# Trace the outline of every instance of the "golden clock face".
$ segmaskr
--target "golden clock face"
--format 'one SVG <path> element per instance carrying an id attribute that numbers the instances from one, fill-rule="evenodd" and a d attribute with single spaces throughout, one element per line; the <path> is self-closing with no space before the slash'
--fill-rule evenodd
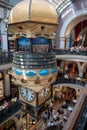
<path id="1" fill-rule="evenodd" d="M 39 95 L 41 99 L 45 99 L 48 95 L 50 91 L 50 89 L 49 88 L 46 88 L 42 89 L 39 93 Z"/>
<path id="2" fill-rule="evenodd" d="M 21 87 L 20 91 L 23 98 L 28 101 L 30 102 L 34 100 L 35 94 L 34 96 L 34 91 L 33 90 L 26 87 Z"/>

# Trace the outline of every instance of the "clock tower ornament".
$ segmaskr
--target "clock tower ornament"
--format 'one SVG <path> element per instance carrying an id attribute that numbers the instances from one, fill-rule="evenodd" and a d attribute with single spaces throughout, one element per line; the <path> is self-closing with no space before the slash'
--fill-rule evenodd
<path id="1" fill-rule="evenodd" d="M 31 108 L 35 108 L 36 112 L 41 105 L 51 98 L 52 93 L 51 92 L 51 84 L 56 81 L 57 71 L 57 66 L 56 62 L 55 55 L 52 51 L 52 41 L 54 37 L 53 33 L 56 31 L 58 24 L 58 20 L 56 12 L 52 5 L 47 2 L 44 0 L 24 0 L 16 5 L 11 11 L 10 13 L 8 25 L 8 30 L 13 36 L 17 42 L 17 50 L 18 51 L 14 52 L 13 58 L 12 69 L 12 75 L 14 79 L 14 84 L 18 85 L 19 95 L 19 100 L 24 103 L 31 106 Z M 34 115 L 38 117 L 38 114 Z"/>

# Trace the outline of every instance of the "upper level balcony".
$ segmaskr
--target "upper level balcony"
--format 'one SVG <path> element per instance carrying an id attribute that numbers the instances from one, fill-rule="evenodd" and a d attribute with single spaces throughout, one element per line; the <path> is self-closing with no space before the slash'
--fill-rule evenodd
<path id="1" fill-rule="evenodd" d="M 76 104 L 69 118 L 69 119 L 63 129 L 64 130 L 86 130 L 87 128 L 87 85 L 83 92 L 80 96 L 77 103 Z"/>
<path id="2" fill-rule="evenodd" d="M 53 51 L 56 55 L 56 59 L 63 60 L 71 61 L 84 62 L 86 63 L 87 61 L 87 51 L 85 50 L 72 50 L 68 49 L 70 50 L 60 49 L 53 49 Z M 7 51 L 9 52 L 0 52 L 0 70 L 3 70 L 3 68 L 6 69 L 8 69 L 12 67 L 13 55 L 14 52 Z"/>
<path id="3" fill-rule="evenodd" d="M 71 49 L 67 49 L 69 50 L 63 49 L 53 49 L 53 52 L 57 53 L 56 54 L 56 59 L 65 60 L 74 61 L 87 62 L 87 50 Z"/>
<path id="4" fill-rule="evenodd" d="M 1 107 L 0 105 L 0 125 L 6 121 L 6 119 L 7 121 L 9 117 L 10 118 L 18 113 L 21 109 L 21 104 L 19 102 L 16 102 L 12 103 L 5 108 L 4 107 L 4 106 Z"/>
<path id="5" fill-rule="evenodd" d="M 86 84 L 86 81 L 82 81 L 77 79 L 73 79 L 67 78 L 69 79 L 62 78 L 58 78 L 54 84 L 53 82 L 53 86 L 56 87 L 54 86 L 58 84 L 59 85 L 69 86 L 70 88 L 70 86 L 76 88 L 84 88 Z"/>
<path id="6" fill-rule="evenodd" d="M 0 52 L 0 70 L 2 70 L 4 69 L 2 68 L 7 69 L 12 67 L 13 53 L 14 52 L 8 52 L 10 51 L 6 52 Z"/>

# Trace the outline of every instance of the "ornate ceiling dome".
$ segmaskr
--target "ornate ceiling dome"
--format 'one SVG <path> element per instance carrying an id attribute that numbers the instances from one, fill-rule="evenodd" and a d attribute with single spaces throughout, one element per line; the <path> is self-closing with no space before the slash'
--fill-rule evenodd
<path id="1" fill-rule="evenodd" d="M 44 0 L 25 0 L 21 2 L 16 5 L 11 11 L 9 19 L 9 24 L 18 23 L 28 21 L 35 22 L 48 23 L 57 24 L 58 20 L 56 12 L 52 5 L 47 2 Z"/>
<path id="2" fill-rule="evenodd" d="M 9 21 L 8 23 L 10 32 L 17 38 L 20 37 L 24 36 L 28 38 L 33 38 L 43 36 L 41 37 L 45 37 L 49 39 L 53 39 L 54 37 L 53 32 L 54 34 L 56 30 L 58 25 L 58 21 L 57 14 L 55 10 L 52 5 L 44 0 L 25 0 L 19 3 L 12 9 L 9 17 Z"/>

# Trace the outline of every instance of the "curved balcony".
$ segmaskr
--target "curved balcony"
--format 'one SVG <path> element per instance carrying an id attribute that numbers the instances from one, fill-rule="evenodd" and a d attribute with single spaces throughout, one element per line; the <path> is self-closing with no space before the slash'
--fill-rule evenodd
<path id="1" fill-rule="evenodd" d="M 0 52 L 0 64 L 11 63 L 12 63 L 13 57 L 13 52 L 12 52 L 6 51 L 8 52 Z"/>
<path id="2" fill-rule="evenodd" d="M 81 116 L 80 117 L 77 125 L 76 130 L 86 130 L 87 122 L 87 101 L 85 101 L 83 111 L 82 109 Z"/>
<path id="3" fill-rule="evenodd" d="M 76 61 L 87 62 L 87 50 L 71 50 L 57 49 L 53 49 L 53 52 L 57 53 L 56 54 L 56 59 L 69 60 L 71 61 L 72 60 Z"/>
<path id="4" fill-rule="evenodd" d="M 78 87 L 82 88 L 85 87 L 86 83 L 87 82 L 75 79 L 69 79 L 71 78 L 66 79 L 62 78 L 58 78 L 54 84 L 53 85 L 59 84 L 60 85 L 66 85 L 70 87 L 70 86 L 74 87 Z"/>
<path id="5" fill-rule="evenodd" d="M 17 114 L 21 109 L 21 104 L 17 102 L 13 103 L 4 109 L 2 110 L 0 110 L 0 124 L 4 123 L 7 119 L 8 121 L 8 118 L 12 117 L 12 116 Z"/>
<path id="6" fill-rule="evenodd" d="M 56 65 L 55 58 L 55 54 L 53 53 L 36 53 L 22 52 L 15 52 L 13 56 L 13 66 L 19 68 L 28 69 L 26 68 L 31 69 L 33 69 L 31 68 L 36 69 L 51 68 L 55 66 Z"/>
<path id="7" fill-rule="evenodd" d="M 12 67 L 13 53 L 15 52 L 11 52 L 7 51 L 8 52 L 0 52 L 0 70 L 2 70 L 4 69 L 2 68 L 7 69 Z"/>
<path id="8" fill-rule="evenodd" d="M 87 62 L 87 51 L 85 50 L 71 50 L 57 49 L 53 49 L 53 51 L 56 55 L 56 59 L 69 60 L 71 61 L 72 60 L 76 61 Z M 30 58 L 29 59 L 28 61 L 30 62 L 35 62 L 36 61 L 41 62 L 41 61 L 45 63 L 48 62 L 54 63 L 53 62 L 55 59 L 53 55 L 53 54 L 48 53 L 48 55 L 46 54 L 45 53 L 43 57 L 42 54 L 38 53 L 37 55 L 33 53 L 32 56 L 30 53 L 28 57 L 28 55 L 23 56 L 25 55 L 21 56 L 22 52 L 18 53 L 20 54 L 20 57 L 17 53 L 17 55 L 14 59 L 14 64 L 16 60 L 16 63 L 19 59 L 21 62 L 25 61 L 23 62 L 27 62 L 26 59 L 26 58 Z M 7 63 L 5 64 L 12 63 L 13 57 L 13 53 L 15 52 L 11 52 L 7 51 L 9 52 L 0 52 L 0 63 L 1 65 Z M 32 58 L 34 58 L 34 61 L 33 60 Z M 39 57 L 39 59 L 36 58 Z M 50 60 L 51 57 L 51 62 Z"/>
<path id="9" fill-rule="evenodd" d="M 65 126 L 64 126 L 63 130 L 86 130 L 87 128 L 87 86 L 86 86 L 83 92 L 80 96 L 77 103 L 76 104 L 70 116 L 68 121 L 67 121 Z"/>

